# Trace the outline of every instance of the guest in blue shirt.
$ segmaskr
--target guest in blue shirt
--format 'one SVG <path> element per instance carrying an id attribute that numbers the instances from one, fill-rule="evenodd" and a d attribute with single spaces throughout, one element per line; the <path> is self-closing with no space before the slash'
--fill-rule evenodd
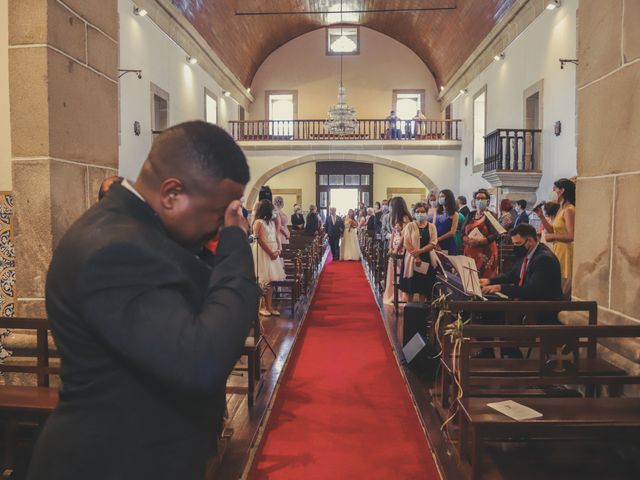
<path id="1" fill-rule="evenodd" d="M 457 245 L 455 239 L 455 235 L 457 231 L 459 220 L 458 212 L 456 206 L 455 196 L 451 190 L 445 189 L 439 192 L 438 201 L 438 205 L 436 208 L 436 219 L 435 223 L 438 236 L 438 248 L 445 251 L 450 255 L 457 255 Z"/>
<path id="2" fill-rule="evenodd" d="M 527 204 L 526 200 L 522 199 L 517 201 L 516 202 L 515 209 L 517 214 L 514 223 L 514 227 L 524 223 L 529 224 L 529 217 L 526 211 Z"/>

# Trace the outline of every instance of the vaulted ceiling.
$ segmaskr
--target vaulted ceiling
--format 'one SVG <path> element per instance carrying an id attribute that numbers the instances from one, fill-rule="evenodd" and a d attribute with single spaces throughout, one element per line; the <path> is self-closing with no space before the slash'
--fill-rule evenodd
<path id="1" fill-rule="evenodd" d="M 374 29 L 395 39 L 413 50 L 432 71 L 439 85 L 446 84 L 464 62 L 516 0 L 343 0 L 343 22 L 354 23 Z M 340 0 L 170 0 L 174 4 L 206 40 L 216 53 L 245 86 L 249 86 L 257 70 L 271 52 L 298 36 L 318 28 L 340 21 Z"/>

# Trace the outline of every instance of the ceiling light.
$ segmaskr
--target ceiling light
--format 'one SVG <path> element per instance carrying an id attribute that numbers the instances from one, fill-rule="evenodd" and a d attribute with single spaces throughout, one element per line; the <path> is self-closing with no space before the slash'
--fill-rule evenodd
<path id="1" fill-rule="evenodd" d="M 494 61 L 498 62 L 504 59 L 505 57 L 505 55 L 503 51 L 502 53 L 498 54 L 497 53 L 494 57 Z"/>
<path id="2" fill-rule="evenodd" d="M 466 95 L 468 93 L 468 89 L 464 88 L 466 89 L 461 89 L 460 92 L 461 95 Z"/>
<path id="3" fill-rule="evenodd" d="M 225 91 L 224 94 L 225 97 L 229 97 L 231 94 L 231 92 L 229 91 Z"/>
<path id="4" fill-rule="evenodd" d="M 198 63 L 198 62 L 197 58 L 191 56 L 187 56 L 186 58 L 187 62 L 191 65 L 194 65 Z"/>
<path id="5" fill-rule="evenodd" d="M 561 4 L 560 0 L 549 0 L 546 7 L 547 10 L 553 10 L 561 6 Z"/>
<path id="6" fill-rule="evenodd" d="M 143 17 L 147 15 L 148 14 L 147 10 L 139 8 L 140 7 L 134 7 L 133 10 L 134 15 L 135 15 Z"/>

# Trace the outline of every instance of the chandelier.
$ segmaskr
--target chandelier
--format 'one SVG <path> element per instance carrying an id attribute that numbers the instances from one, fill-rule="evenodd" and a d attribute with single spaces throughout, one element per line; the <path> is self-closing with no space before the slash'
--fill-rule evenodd
<path id="1" fill-rule="evenodd" d="M 332 135 L 344 136 L 353 134 L 358 126 L 358 122 L 356 118 L 356 112 L 354 108 L 349 106 L 346 102 L 346 90 L 343 84 L 343 55 L 341 52 L 340 57 L 340 82 L 338 90 L 338 102 L 329 108 L 326 120 L 324 124 L 325 129 L 329 131 Z M 340 6 L 340 14 L 342 20 L 342 0 Z M 346 38 L 342 35 L 341 39 Z"/>

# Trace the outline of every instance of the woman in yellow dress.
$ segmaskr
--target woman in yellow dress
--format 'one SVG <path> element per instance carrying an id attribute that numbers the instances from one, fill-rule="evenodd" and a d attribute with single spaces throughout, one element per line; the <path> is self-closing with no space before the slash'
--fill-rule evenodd
<path id="1" fill-rule="evenodd" d="M 572 274 L 575 216 L 575 183 L 569 179 L 563 178 L 558 180 L 554 183 L 553 192 L 554 199 L 561 205 L 554 219 L 552 224 L 549 223 L 539 207 L 535 213 L 539 216 L 546 232 L 546 240 L 553 243 L 553 250 L 560 263 L 563 288 L 563 292 L 566 296 L 570 296 Z"/>

